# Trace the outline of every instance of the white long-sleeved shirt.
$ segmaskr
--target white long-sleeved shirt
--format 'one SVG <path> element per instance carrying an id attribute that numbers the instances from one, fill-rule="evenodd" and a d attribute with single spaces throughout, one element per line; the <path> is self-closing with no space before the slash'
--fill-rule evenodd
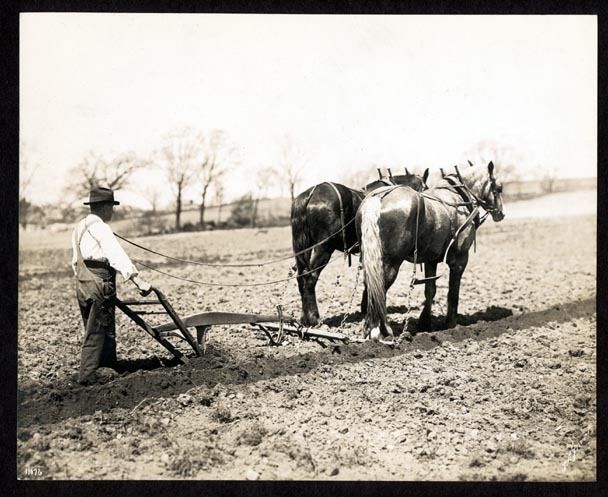
<path id="1" fill-rule="evenodd" d="M 72 265 L 75 275 L 77 258 L 76 251 L 76 243 L 85 228 L 85 222 L 88 229 L 83 235 L 80 244 L 80 250 L 84 260 L 93 260 L 106 262 L 127 280 L 139 273 L 114 235 L 111 228 L 105 223 L 96 214 L 90 214 L 78 223 L 73 232 L 72 237 L 72 246 L 73 250 Z"/>

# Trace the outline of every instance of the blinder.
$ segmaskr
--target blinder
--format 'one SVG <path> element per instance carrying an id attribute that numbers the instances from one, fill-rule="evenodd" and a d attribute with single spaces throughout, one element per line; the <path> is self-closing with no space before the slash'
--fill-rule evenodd
<path id="1" fill-rule="evenodd" d="M 498 205 L 499 196 L 502 192 L 502 186 L 498 186 L 496 182 L 496 178 L 491 174 L 489 183 L 487 187 L 489 190 L 488 194 L 484 195 L 484 199 L 476 197 L 478 204 L 485 210 L 490 213 L 498 211 L 497 203 Z M 490 195 L 491 193 L 492 199 L 490 206 L 490 201 L 486 200 Z"/>

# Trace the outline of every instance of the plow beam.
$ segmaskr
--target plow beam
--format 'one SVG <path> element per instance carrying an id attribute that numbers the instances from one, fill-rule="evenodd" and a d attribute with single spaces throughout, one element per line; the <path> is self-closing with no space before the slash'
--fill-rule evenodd
<path id="1" fill-rule="evenodd" d="M 242 313 L 222 312 L 205 312 L 199 314 L 193 315 L 183 318 L 183 322 L 186 327 L 194 327 L 220 325 L 241 324 L 252 324 L 282 321 L 280 315 L 263 315 Z M 161 332 L 175 330 L 177 327 L 173 321 L 156 327 L 156 330 Z M 296 322 L 291 318 L 283 317 L 283 321 L 290 322 Z"/>

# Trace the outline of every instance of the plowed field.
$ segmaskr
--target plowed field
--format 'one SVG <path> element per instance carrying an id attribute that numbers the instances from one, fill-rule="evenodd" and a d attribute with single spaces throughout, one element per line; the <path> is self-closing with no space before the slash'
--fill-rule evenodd
<path id="1" fill-rule="evenodd" d="M 439 279 L 433 329 L 394 349 L 377 343 L 320 344 L 291 337 L 280 347 L 271 347 L 263 334 L 245 326 L 219 326 L 212 329 L 207 354 L 188 367 L 176 364 L 165 351 L 123 315 L 118 315 L 118 355 L 126 372 L 108 373 L 101 383 L 83 388 L 75 382 L 83 331 L 71 277 L 69 249 L 21 247 L 20 276 L 18 404 L 18 474 L 19 478 L 82 479 L 287 479 L 444 480 L 595 480 L 596 470 L 596 273 L 596 227 L 594 214 L 569 217 L 509 218 L 497 225 L 488 219 L 478 234 L 477 247 L 462 280 L 458 327 L 443 330 L 448 276 Z M 228 286 L 287 278 L 291 260 L 261 268 L 213 268 L 175 263 L 127 246 L 133 259 L 148 261 L 162 270 L 189 279 L 223 284 L 207 288 L 142 269 L 142 275 L 163 291 L 182 315 L 208 310 L 270 313 L 281 303 L 287 313 L 299 317 L 299 297 L 295 280 L 266 286 L 236 287 Z M 290 252 L 290 228 L 194 233 L 139 239 L 146 246 L 183 258 L 218 262 L 267 261 Z M 324 326 L 352 336 L 361 336 L 362 317 L 357 308 L 362 286 L 355 263 L 350 269 L 338 253 L 322 275 L 317 290 Z M 398 332 L 407 314 L 407 290 L 412 266 L 403 264 L 399 278 L 388 294 L 389 319 Z M 415 332 L 423 297 L 423 287 L 416 287 L 411 297 L 412 308 L 407 328 Z M 136 297 L 133 287 L 119 284 L 119 297 Z"/>

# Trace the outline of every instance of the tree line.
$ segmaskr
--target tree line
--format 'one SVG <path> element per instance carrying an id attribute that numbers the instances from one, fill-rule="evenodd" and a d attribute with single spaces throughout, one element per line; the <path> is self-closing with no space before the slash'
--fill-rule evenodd
<path id="1" fill-rule="evenodd" d="M 152 215 L 156 213 L 162 195 L 161 188 L 171 188 L 173 195 L 174 231 L 182 231 L 182 214 L 184 207 L 184 191 L 189 188 L 198 192 L 199 229 L 206 229 L 205 211 L 211 199 L 219 206 L 224 201 L 225 181 L 229 180 L 229 173 L 236 171 L 240 165 L 239 150 L 224 131 L 216 129 L 206 132 L 190 127 L 183 127 L 169 132 L 163 136 L 159 147 L 146 157 L 130 151 L 108 158 L 97 152 L 91 151 L 69 170 L 63 194 L 64 210 L 67 218 L 71 207 L 95 186 L 106 186 L 116 190 L 133 187 L 150 203 Z M 251 224 L 255 225 L 258 203 L 274 187 L 285 188 L 293 199 L 302 176 L 302 172 L 305 162 L 300 149 L 285 135 L 276 165 L 262 167 L 258 170 L 252 190 L 242 200 L 250 205 Z M 31 203 L 30 192 L 32 180 L 40 165 L 33 163 L 27 145 L 21 142 L 20 159 L 20 224 L 25 228 L 30 221 L 38 215 L 41 208 Z M 138 188 L 135 180 L 138 174 L 150 173 L 154 170 L 161 172 L 165 183 Z"/>
<path id="2" fill-rule="evenodd" d="M 225 182 L 230 179 L 229 173 L 237 174 L 240 163 L 239 150 L 224 131 L 216 129 L 206 132 L 190 127 L 183 127 L 169 132 L 162 137 L 160 144 L 149 156 L 143 157 L 129 150 L 110 158 L 91 151 L 69 170 L 63 196 L 62 216 L 71 223 L 76 201 L 87 196 L 90 189 L 96 185 L 105 186 L 118 190 L 135 186 L 135 190 L 150 203 L 151 208 L 147 213 L 148 222 L 156 215 L 163 189 L 170 188 L 173 194 L 174 231 L 182 231 L 182 212 L 184 208 L 184 191 L 188 189 L 198 191 L 198 229 L 204 230 L 206 226 L 205 211 L 211 199 L 220 207 L 224 201 Z M 239 200 L 233 209 L 234 224 L 256 226 L 260 199 L 266 197 L 274 187 L 288 192 L 292 202 L 298 192 L 307 160 L 301 148 L 286 135 L 280 144 L 276 164 L 262 167 L 258 170 L 250 191 Z M 492 140 L 482 140 L 465 152 L 464 156 L 476 163 L 485 163 L 492 159 L 501 173 L 501 179 L 505 182 L 520 180 L 520 165 L 523 159 L 514 147 L 497 143 Z M 27 145 L 21 142 L 20 157 L 20 184 L 19 217 L 22 227 L 44 216 L 43 208 L 33 204 L 29 198 L 32 181 L 40 166 L 32 160 Z M 377 164 L 362 169 L 344 171 L 336 178 L 327 178 L 350 186 L 361 187 L 375 178 Z M 133 178 L 153 170 L 160 171 L 164 180 L 162 185 L 138 187 Z M 555 170 L 544 168 L 541 172 L 547 192 L 551 191 L 556 175 Z M 121 209 L 121 214 L 128 213 L 128 209 Z"/>

